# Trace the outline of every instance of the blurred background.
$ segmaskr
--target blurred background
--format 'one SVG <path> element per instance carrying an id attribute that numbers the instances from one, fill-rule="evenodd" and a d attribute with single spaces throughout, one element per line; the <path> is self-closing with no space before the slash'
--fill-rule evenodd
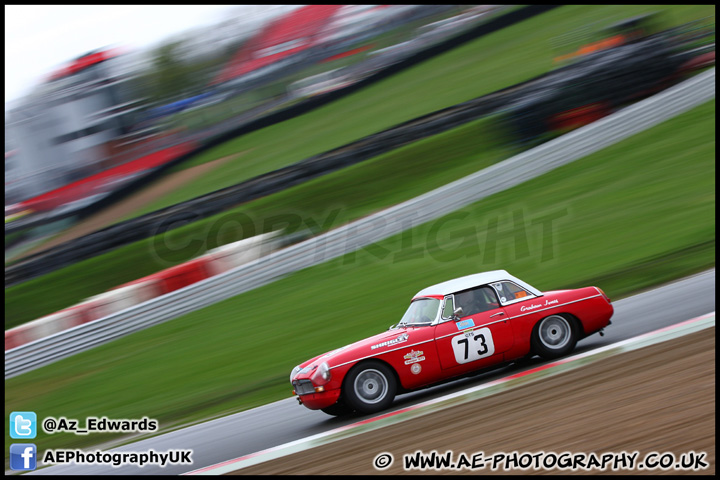
<path id="1" fill-rule="evenodd" d="M 715 7 L 699 5 L 571 6 L 421 5 L 114 6 L 6 6 L 5 203 L 5 308 L 6 352 L 71 327 L 96 320 L 234 268 L 270 252 L 392 207 L 559 137 L 714 68 Z M 714 100 L 557 170 L 465 207 L 460 241 L 430 242 L 431 226 L 418 224 L 366 251 L 319 264 L 248 292 L 6 381 L 6 409 L 33 410 L 76 419 L 91 411 L 117 418 L 153 417 L 169 423 L 198 420 L 288 397 L 287 373 L 299 362 L 396 324 L 413 292 L 440 281 L 485 270 L 504 269 L 542 290 L 598 285 L 614 299 L 715 266 Z M 525 222 L 529 254 L 516 251 L 513 235 L 504 235 L 492 257 L 484 252 L 487 231 L 516 232 L 518 217 Z M 543 252 L 542 218 L 557 216 L 550 259 Z M 42 441 L 81 445 L 87 438 L 58 437 Z M 339 312 L 353 312 L 352 322 L 338 321 Z"/>
<path id="2" fill-rule="evenodd" d="M 352 84 L 397 59 L 471 26 L 494 8 L 489 6 L 334 6 L 213 7 L 214 23 L 177 33 L 146 48 L 118 45 L 93 47 L 40 78 L 29 79 L 33 87 L 11 81 L 16 65 L 7 64 L 5 193 L 6 223 L 22 216 L 44 214 L 48 218 L 60 216 L 59 210 L 78 210 L 143 172 L 142 163 L 121 173 L 117 167 L 177 144 L 190 141 L 198 143 L 250 119 L 314 95 Z M 88 23 L 93 24 L 92 11 L 85 13 L 83 7 L 46 7 L 72 17 L 87 17 Z M 28 14 L 10 7 L 6 36 L 20 30 L 11 20 Z M 25 42 L 39 43 L 47 37 L 34 38 L 24 30 Z M 133 15 L 140 17 L 159 13 L 135 8 Z M 85 28 L 85 42 L 93 43 L 93 29 Z M 96 180 L 98 174 L 116 168 L 116 174 Z M 133 28 L 129 21 L 123 28 Z"/>

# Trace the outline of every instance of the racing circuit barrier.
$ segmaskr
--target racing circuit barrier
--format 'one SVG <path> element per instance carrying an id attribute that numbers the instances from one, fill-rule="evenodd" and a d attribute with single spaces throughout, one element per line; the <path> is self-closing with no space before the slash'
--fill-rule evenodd
<path id="1" fill-rule="evenodd" d="M 119 286 L 109 291 L 92 297 L 73 306 L 6 331 L 5 336 L 5 347 L 6 351 L 51 335 L 116 313 L 208 278 L 257 259 L 295 239 L 279 239 L 279 230 L 248 238 L 218 247 L 195 259 Z"/>
<path id="2" fill-rule="evenodd" d="M 9 350 L 5 354 L 5 379 L 13 377 L 140 330 L 178 317 L 267 284 L 283 276 L 357 250 L 413 227 L 442 216 L 600 150 L 682 113 L 715 97 L 715 72 L 713 68 L 669 89 L 590 124 L 449 184 L 402 203 L 323 234 L 279 250 L 266 256 L 170 293 L 98 320 L 92 321 Z"/>

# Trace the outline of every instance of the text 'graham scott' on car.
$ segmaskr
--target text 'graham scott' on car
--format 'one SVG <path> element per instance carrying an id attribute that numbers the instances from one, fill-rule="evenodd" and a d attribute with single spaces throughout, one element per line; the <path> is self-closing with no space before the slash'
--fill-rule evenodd
<path id="1" fill-rule="evenodd" d="M 390 407 L 396 394 L 406 392 L 472 373 L 482 369 L 536 355 L 549 359 L 562 356 L 572 351 L 578 340 L 597 332 L 609 325 L 614 311 L 610 300 L 600 288 L 594 287 L 542 292 L 501 269 L 462 277 L 426 288 L 417 293 L 399 323 L 385 332 L 314 358 L 294 368 L 289 378 L 300 403 L 313 410 L 320 409 L 333 416 L 354 412 L 372 413 Z"/>

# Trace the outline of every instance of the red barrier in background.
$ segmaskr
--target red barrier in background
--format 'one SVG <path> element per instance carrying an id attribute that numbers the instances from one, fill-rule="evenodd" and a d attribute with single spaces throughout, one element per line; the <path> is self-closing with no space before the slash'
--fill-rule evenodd
<path id="1" fill-rule="evenodd" d="M 25 339 L 26 335 L 25 334 L 27 329 L 23 327 L 18 327 L 11 330 L 5 331 L 5 351 L 6 351 L 19 346 L 23 344 L 28 343 Z"/>
<path id="2" fill-rule="evenodd" d="M 207 258 L 201 257 L 171 268 L 165 270 L 156 274 L 163 280 L 166 292 L 171 292 L 205 279 L 209 278 L 210 274 L 207 268 Z"/>
<path id="3" fill-rule="evenodd" d="M 142 282 L 154 281 L 156 289 L 156 297 L 184 287 L 201 280 L 203 280 L 212 276 L 208 266 L 209 258 L 205 257 L 200 257 L 184 263 L 161 271 L 139 279 L 120 285 L 116 289 Z"/>
<path id="4" fill-rule="evenodd" d="M 24 325 L 5 331 L 5 349 L 6 351 L 12 348 L 37 340 L 55 332 L 65 330 L 93 320 L 88 314 L 88 304 L 81 304 L 67 308 Z M 47 317 L 53 317 L 51 320 Z"/>
<path id="5" fill-rule="evenodd" d="M 102 298 L 93 298 L 73 306 L 46 316 L 24 325 L 5 331 L 5 351 L 39 339 L 53 333 L 102 318 L 112 311 L 107 308 L 118 299 Z M 209 265 L 213 258 L 208 256 L 204 256 L 119 286 L 112 290 L 117 290 L 124 287 L 141 283 L 147 283 L 147 288 L 153 292 L 134 292 L 134 295 L 145 297 L 156 297 L 179 289 L 212 276 Z"/>
<path id="6" fill-rule="evenodd" d="M 62 330 L 93 321 L 129 307 L 179 289 L 218 274 L 262 256 L 263 245 L 279 232 L 272 232 L 225 245 L 214 249 L 202 256 L 184 263 L 118 286 L 105 293 L 87 299 L 81 303 L 23 325 L 5 331 L 5 351 L 39 339 Z M 134 285 L 139 287 L 121 292 L 116 291 Z"/>

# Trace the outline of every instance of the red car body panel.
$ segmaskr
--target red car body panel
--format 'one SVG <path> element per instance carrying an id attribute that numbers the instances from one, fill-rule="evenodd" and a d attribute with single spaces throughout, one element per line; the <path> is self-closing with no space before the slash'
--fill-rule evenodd
<path id="1" fill-rule="evenodd" d="M 440 318 L 434 325 L 416 326 L 401 326 L 322 355 L 299 365 L 300 372 L 291 377 L 291 381 L 311 380 L 314 386 L 322 386 L 323 392 L 299 395 L 301 403 L 311 409 L 321 409 L 331 406 L 337 402 L 342 392 L 343 380 L 352 367 L 366 360 L 379 360 L 390 366 L 402 388 L 407 391 L 430 385 L 502 363 L 520 359 L 531 353 L 531 339 L 535 326 L 543 319 L 556 313 L 576 319 L 580 328 L 579 339 L 597 332 L 609 325 L 613 308 L 608 298 L 596 286 L 570 290 L 540 292 L 527 286 L 532 293 L 527 299 L 513 298 L 509 304 L 492 303 L 490 310 L 462 317 L 458 322 Z M 316 373 L 323 362 L 329 367 L 330 379 L 324 382 Z M 442 301 L 448 294 L 426 294 L 414 296 L 413 301 L 430 298 Z M 519 285 L 525 285 L 502 270 L 490 274 L 505 274 Z"/>

